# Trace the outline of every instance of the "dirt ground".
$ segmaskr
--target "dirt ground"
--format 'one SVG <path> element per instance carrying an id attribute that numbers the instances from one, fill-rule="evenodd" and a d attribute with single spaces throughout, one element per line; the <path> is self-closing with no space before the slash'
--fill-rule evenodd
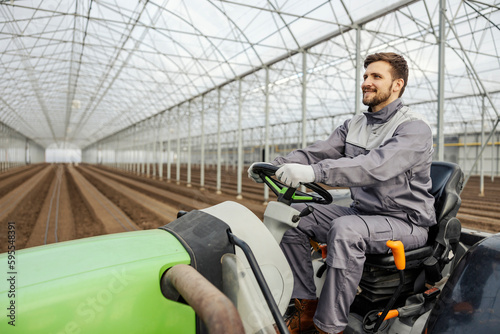
<path id="1" fill-rule="evenodd" d="M 162 219 L 149 211 L 145 210 L 142 206 L 126 197 L 122 196 L 102 182 L 79 167 L 78 171 L 82 173 L 85 177 L 88 180 L 104 195 L 112 202 L 125 212 L 130 219 L 134 222 L 142 229 L 150 229 L 165 225 L 169 222 Z"/>
<path id="2" fill-rule="evenodd" d="M 16 248 L 21 249 L 27 247 L 28 240 L 33 239 L 32 233 L 46 233 L 46 226 L 36 226 L 42 224 L 47 220 L 40 216 L 45 214 L 48 201 L 53 194 L 53 189 L 58 165 L 48 167 L 51 171 L 32 188 L 11 213 L 6 216 L 0 235 L 0 252 L 5 252 L 7 248 L 7 222 L 16 221 Z M 103 224 L 86 201 L 72 176 L 68 171 L 67 166 L 63 166 L 64 175 L 60 196 L 68 202 L 68 209 L 60 210 L 59 224 L 72 226 L 65 226 L 66 232 L 62 233 L 59 241 L 71 239 L 76 239 L 105 234 Z M 477 180 L 472 179 L 462 194 L 462 206 L 458 216 L 464 227 L 493 232 L 500 232 L 500 188 L 497 183 L 487 183 L 487 197 L 477 197 Z M 144 208 L 144 203 L 139 203 L 107 186 L 103 180 L 95 177 L 84 168 L 78 168 L 79 172 L 95 187 L 115 205 L 120 208 L 140 229 L 153 229 L 168 223 L 165 219 Z M 27 179 L 43 170 L 46 165 L 38 165 L 0 176 L 0 198 L 8 196 L 18 187 L 22 186 Z M 172 187 L 178 187 L 178 195 L 186 193 L 187 189 L 192 192 L 195 188 L 186 188 L 185 184 L 176 185 L 169 182 L 167 190 L 175 192 Z M 143 178 L 141 182 L 166 188 L 165 181 Z M 210 193 L 208 197 L 212 206 L 217 200 L 217 195 Z M 226 193 L 220 196 L 220 201 L 231 200 Z M 247 206 L 262 206 L 253 201 Z M 120 175 L 127 175 L 126 173 L 115 171 Z M 149 192 L 144 194 L 153 197 Z M 137 180 L 141 178 L 133 176 Z"/>
<path id="3" fill-rule="evenodd" d="M 83 198 L 82 194 L 71 174 L 67 172 L 67 168 L 65 165 L 59 197 L 61 206 L 56 204 L 57 199 L 54 194 L 54 185 L 56 178 L 56 168 L 54 167 L 42 180 L 31 189 L 27 195 L 6 218 L 2 226 L 5 231 L 0 232 L 0 252 L 7 252 L 7 222 L 16 222 L 16 250 L 44 244 L 46 229 L 50 231 L 47 243 L 55 242 L 53 235 L 53 224 L 46 227 L 48 208 L 52 198 L 52 214 L 58 209 L 58 241 L 69 240 L 101 235 L 106 233 L 101 222 Z M 132 201 L 127 201 L 101 184 L 99 186 L 104 194 L 112 201 L 119 203 L 122 208 L 126 209 L 133 221 L 137 221 L 141 229 L 154 228 L 167 223 L 143 212 L 139 208 L 137 204 Z M 28 177 L 38 172 L 40 168 L 25 173 Z M 9 184 L 7 193 L 13 190 L 13 185 Z M 69 206 L 62 205 L 63 201 L 69 201 Z M 15 181 L 17 187 L 22 183 Z"/>
<path id="4" fill-rule="evenodd" d="M 55 169 L 52 169 L 43 179 L 27 196 L 17 207 L 13 212 L 9 214 L 5 220 L 7 222 L 16 222 L 16 249 L 20 249 L 24 248 L 31 234 L 43 205 L 44 200 L 47 196 L 51 183 L 55 176 Z M 0 252 L 5 252 L 7 249 L 7 224 L 1 224 L 4 230 L 0 235 Z"/>
<path id="5" fill-rule="evenodd" d="M 80 189 L 78 188 L 72 175 L 66 172 L 68 187 L 68 195 L 70 198 L 72 211 L 74 222 L 76 239 L 106 234 L 104 228 L 100 221 L 89 208 L 83 197 Z"/>

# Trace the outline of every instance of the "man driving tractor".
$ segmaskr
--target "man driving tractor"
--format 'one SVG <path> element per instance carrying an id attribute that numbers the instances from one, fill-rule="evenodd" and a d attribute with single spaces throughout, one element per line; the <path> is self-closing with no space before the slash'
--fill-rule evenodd
<path id="1" fill-rule="evenodd" d="M 289 320 L 288 329 L 293 334 L 316 330 L 321 333 L 341 333 L 347 325 L 350 306 L 354 299 L 362 274 L 366 254 L 387 253 L 386 240 L 401 240 L 406 250 L 414 249 L 423 246 L 427 240 L 429 226 L 436 224 L 433 196 L 428 192 L 431 188 L 430 170 L 433 148 L 431 128 L 421 115 L 413 112 L 400 100 L 408 81 L 408 64 L 402 56 L 394 53 L 377 53 L 368 56 L 364 62 L 365 70 L 361 87 L 363 95 L 363 104 L 369 107 L 367 111 L 342 123 L 325 141 L 318 141 L 305 148 L 295 150 L 284 157 L 277 157 L 271 164 L 280 166 L 275 175 L 286 185 L 296 188 L 302 183 L 317 182 L 336 187 L 350 187 L 352 202 L 351 206 L 307 204 L 315 207 L 313 213 L 301 219 L 298 227 L 287 231 L 280 245 L 294 273 L 294 287 L 292 296 L 295 300 L 296 314 Z M 327 267 L 325 283 L 318 300 L 316 294 L 309 239 L 327 244 Z M 250 167 L 249 176 L 257 182 L 262 182 Z M 306 204 L 294 204 L 295 209 L 302 210 Z"/>

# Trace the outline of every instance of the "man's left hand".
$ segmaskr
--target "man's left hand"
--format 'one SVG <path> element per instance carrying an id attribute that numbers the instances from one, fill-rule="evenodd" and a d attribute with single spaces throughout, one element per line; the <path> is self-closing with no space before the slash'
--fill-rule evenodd
<path id="1" fill-rule="evenodd" d="M 275 174 L 278 178 L 282 182 L 291 187 L 296 188 L 302 183 L 307 183 L 314 182 L 315 176 L 312 166 L 308 165 L 304 165 L 293 163 L 288 163 L 290 164 L 285 164 L 277 170 Z"/>

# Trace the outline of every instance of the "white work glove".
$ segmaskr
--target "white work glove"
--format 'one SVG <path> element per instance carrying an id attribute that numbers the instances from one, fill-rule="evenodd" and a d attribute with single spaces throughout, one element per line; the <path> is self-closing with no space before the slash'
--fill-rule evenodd
<path id="1" fill-rule="evenodd" d="M 248 177 L 257 183 L 263 183 L 263 181 L 257 173 L 253 172 L 253 166 L 256 164 L 266 164 L 271 165 L 273 164 L 262 162 L 255 162 L 249 167 L 248 172 Z"/>
<path id="2" fill-rule="evenodd" d="M 307 183 L 314 182 L 315 178 L 315 174 L 312 166 L 293 163 L 288 163 L 290 164 L 285 164 L 277 170 L 275 174 L 280 181 L 293 188 L 297 188 L 301 183 Z"/>

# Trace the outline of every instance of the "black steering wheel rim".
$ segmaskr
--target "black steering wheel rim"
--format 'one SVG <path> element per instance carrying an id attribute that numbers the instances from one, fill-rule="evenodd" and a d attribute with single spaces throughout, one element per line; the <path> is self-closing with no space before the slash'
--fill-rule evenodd
<path id="1" fill-rule="evenodd" d="M 315 192 L 316 193 L 307 193 L 297 190 L 297 188 L 293 188 L 286 185 L 280 181 L 272 177 L 280 167 L 265 163 L 255 163 L 252 168 L 253 172 L 259 175 L 261 179 L 278 197 L 278 201 L 284 202 L 284 203 L 289 205 L 292 203 L 307 203 L 328 204 L 332 203 L 333 199 L 330 193 L 325 189 L 316 183 L 302 183 L 305 187 Z"/>

